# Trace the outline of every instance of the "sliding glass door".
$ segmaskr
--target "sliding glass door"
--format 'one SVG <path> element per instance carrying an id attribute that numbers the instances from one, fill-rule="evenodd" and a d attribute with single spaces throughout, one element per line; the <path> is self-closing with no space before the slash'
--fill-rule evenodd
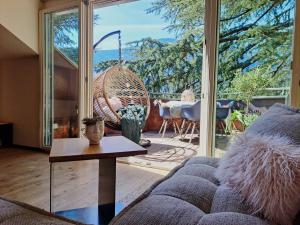
<path id="1" fill-rule="evenodd" d="M 226 150 L 228 145 L 234 139 L 236 135 L 244 131 L 260 115 L 276 102 L 289 104 L 290 99 L 292 49 L 295 12 L 295 0 L 265 1 L 246 1 L 220 0 L 220 7 L 219 41 L 218 52 L 218 69 L 216 83 L 216 102 L 215 115 L 216 124 L 215 135 L 215 148 L 213 152 L 213 156 L 222 157 Z"/>
<path id="2" fill-rule="evenodd" d="M 43 80 L 43 113 L 44 117 L 43 136 L 43 146 L 50 146 L 53 138 L 70 138 L 79 136 L 79 51 L 80 46 L 79 37 L 79 8 L 73 8 L 67 10 L 51 12 L 43 14 L 44 18 L 43 19 L 44 23 L 43 30 L 44 39 L 43 50 L 43 69 L 44 73 Z"/>

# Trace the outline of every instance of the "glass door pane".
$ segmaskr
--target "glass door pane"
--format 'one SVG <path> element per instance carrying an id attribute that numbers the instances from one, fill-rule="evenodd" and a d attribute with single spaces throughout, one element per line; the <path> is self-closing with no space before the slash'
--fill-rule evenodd
<path id="1" fill-rule="evenodd" d="M 237 134 L 241 133 L 260 115 L 276 102 L 289 104 L 290 93 L 291 67 L 292 50 L 294 19 L 295 0 L 267 1 L 246 1 L 248 4 L 243 1 L 225 0 L 221 0 L 220 18 L 219 51 L 217 85 L 216 120 L 215 147 L 213 154 L 218 157 L 222 157 L 225 152 L 227 147 Z"/>
<path id="2" fill-rule="evenodd" d="M 90 53 L 92 60 L 91 70 L 97 94 L 93 100 L 93 110 L 94 114 L 105 117 L 107 125 L 113 129 L 121 129 L 120 123 L 116 125 L 116 121 L 112 111 L 117 112 L 133 103 L 138 106 L 137 97 L 143 99 L 145 95 L 139 97 L 140 89 L 133 93 L 133 81 L 128 77 L 126 82 L 117 81 L 109 86 L 115 89 L 104 97 L 102 91 L 110 85 L 102 85 L 106 81 L 112 79 L 108 70 L 120 63 L 140 79 L 144 85 L 150 98 L 150 112 L 142 133 L 142 139 L 151 141 L 152 145 L 148 149 L 151 154 L 142 160 L 135 158 L 125 159 L 136 164 L 168 169 L 178 164 L 187 158 L 197 155 L 199 147 L 200 101 L 201 80 L 204 28 L 204 0 L 198 1 L 191 0 L 183 1 L 145 0 L 137 1 L 120 1 L 109 4 L 96 1 L 92 4 L 93 23 L 91 27 L 93 35 L 92 42 L 93 48 Z M 159 114 L 164 102 L 168 105 L 165 113 Z M 187 108 L 183 117 L 182 108 Z"/>
<path id="3" fill-rule="evenodd" d="M 44 16 L 45 25 L 44 26 L 44 89 L 44 146 L 50 146 L 53 138 L 70 138 L 79 136 L 79 111 L 79 53 L 79 12 L 78 8 L 63 11 L 47 13 Z"/>
<path id="4" fill-rule="evenodd" d="M 47 146 L 51 145 L 52 135 L 52 126 L 53 124 L 52 119 L 53 113 L 52 109 L 53 91 L 53 84 L 52 80 L 53 68 L 52 64 L 53 60 L 53 49 L 52 51 L 53 45 L 53 34 L 52 29 L 45 29 L 44 33 L 45 39 L 44 46 L 42 47 L 46 50 L 44 53 L 44 77 L 45 81 L 43 85 L 44 95 L 44 99 L 43 100 L 44 104 L 43 109 L 44 119 L 43 134 L 44 132 L 43 141 L 44 145 Z M 44 18 L 45 24 L 47 24 L 47 26 L 52 27 L 52 14 L 46 14 Z"/>

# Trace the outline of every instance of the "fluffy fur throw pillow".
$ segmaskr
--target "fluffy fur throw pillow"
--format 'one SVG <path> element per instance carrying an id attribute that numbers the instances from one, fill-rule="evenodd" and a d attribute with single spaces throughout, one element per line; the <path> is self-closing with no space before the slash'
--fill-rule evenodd
<path id="1" fill-rule="evenodd" d="M 265 218 L 277 224 L 288 225 L 292 223 L 296 215 L 300 209 L 300 148 L 292 144 L 287 137 L 246 134 L 237 138 L 223 158 L 217 171 L 216 175 L 220 182 L 230 187 L 241 195 L 247 203 L 251 205 L 253 213 L 263 214 Z"/>

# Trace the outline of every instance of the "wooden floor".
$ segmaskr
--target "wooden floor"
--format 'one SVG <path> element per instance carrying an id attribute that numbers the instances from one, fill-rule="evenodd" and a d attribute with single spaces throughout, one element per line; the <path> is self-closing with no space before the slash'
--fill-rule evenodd
<path id="1" fill-rule="evenodd" d="M 188 136 L 184 141 L 170 132 L 163 138 L 156 132 L 143 133 L 143 138 L 151 141 L 152 145 L 148 149 L 148 155 L 124 158 L 118 158 L 117 169 L 117 187 L 116 200 L 126 206 L 155 182 L 168 173 L 168 171 L 178 165 L 186 159 L 197 155 L 199 148 L 199 140 L 196 136 L 190 144 Z M 14 149 L 0 149 L 0 195 L 5 197 L 24 202 L 49 210 L 49 169 L 48 154 L 28 150 Z M 98 173 L 98 161 L 83 161 L 63 163 L 56 164 L 54 168 L 54 210 L 62 210 L 87 206 L 97 203 Z M 230 141 L 230 136 L 216 136 L 216 147 L 215 156 L 220 157 L 224 154 L 224 150 Z"/>
<path id="2" fill-rule="evenodd" d="M 44 153 L 36 152 L 28 150 L 14 149 L 0 149 L 0 196 L 28 203 L 44 209 L 49 210 L 49 170 L 48 155 Z M 54 210 L 62 210 L 87 206 L 97 202 L 98 168 L 98 161 L 80 161 L 71 163 L 59 163 L 55 165 L 54 180 Z M 124 205 L 128 204 L 136 198 L 156 181 L 162 178 L 168 172 L 154 169 L 145 168 L 118 163 L 117 166 L 117 187 L 116 200 Z"/>

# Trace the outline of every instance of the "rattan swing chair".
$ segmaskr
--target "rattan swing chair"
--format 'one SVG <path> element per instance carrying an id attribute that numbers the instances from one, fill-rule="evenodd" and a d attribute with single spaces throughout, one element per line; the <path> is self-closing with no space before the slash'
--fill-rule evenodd
<path id="1" fill-rule="evenodd" d="M 102 38 L 94 45 L 94 50 L 98 44 L 106 38 L 114 34 L 119 34 L 119 64 L 114 66 L 99 74 L 97 76 L 93 84 L 93 109 L 94 115 L 104 117 L 106 125 L 110 128 L 117 130 L 121 130 L 121 118 L 119 114 L 118 115 L 118 110 L 131 104 L 136 105 L 140 105 L 146 107 L 146 121 L 150 113 L 150 99 L 147 91 L 143 83 L 136 74 L 121 64 L 121 38 L 120 31 L 116 31 L 106 35 Z"/>

